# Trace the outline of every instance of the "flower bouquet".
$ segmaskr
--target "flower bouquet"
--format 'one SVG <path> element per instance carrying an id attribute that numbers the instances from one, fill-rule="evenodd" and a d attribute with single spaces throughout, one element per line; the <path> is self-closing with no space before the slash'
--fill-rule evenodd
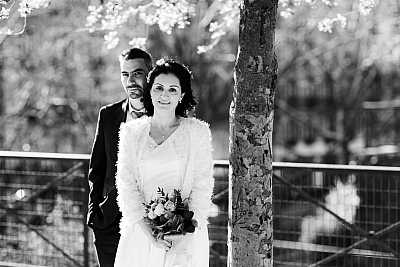
<path id="1" fill-rule="evenodd" d="M 145 220 L 151 227 L 153 236 L 158 239 L 162 239 L 166 235 L 170 235 L 192 233 L 194 232 L 197 225 L 196 221 L 192 219 L 194 214 L 193 211 L 190 211 L 186 200 L 182 200 L 181 192 L 175 189 L 172 195 L 166 194 L 162 188 L 158 188 L 157 192 L 157 196 L 148 203 L 142 203 L 145 207 Z"/>

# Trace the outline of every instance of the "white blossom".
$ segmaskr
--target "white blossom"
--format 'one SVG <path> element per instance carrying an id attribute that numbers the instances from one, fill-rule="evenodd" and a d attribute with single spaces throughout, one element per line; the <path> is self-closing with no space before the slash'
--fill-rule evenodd
<path id="1" fill-rule="evenodd" d="M 2 7 L 0 11 L 0 20 L 4 20 L 9 18 L 10 11 L 11 10 L 4 7 Z"/>
<path id="2" fill-rule="evenodd" d="M 290 16 L 294 15 L 294 10 L 291 8 L 286 8 L 286 9 L 280 12 L 280 15 L 285 18 L 289 18 Z"/>
<path id="3" fill-rule="evenodd" d="M 175 211 L 175 207 L 176 208 L 174 203 L 172 201 L 168 200 L 164 205 L 164 206 L 167 211 Z"/>
<path id="4" fill-rule="evenodd" d="M 368 15 L 375 6 L 376 4 L 375 0 L 359 0 L 359 12 L 363 15 Z"/>
<path id="5" fill-rule="evenodd" d="M 112 31 L 108 33 L 104 36 L 105 44 L 105 45 L 107 49 L 111 49 L 115 48 L 118 44 L 119 43 L 119 39 L 117 31 Z"/>
<path id="6" fill-rule="evenodd" d="M 52 0 L 23 0 L 19 3 L 19 7 L 18 12 L 19 12 L 21 17 L 25 17 L 30 14 L 31 14 L 34 9 L 45 8 L 49 6 L 51 1 Z"/>
<path id="7" fill-rule="evenodd" d="M 152 220 L 156 218 L 158 216 L 151 210 L 150 210 L 147 215 L 148 218 Z"/>
<path id="8" fill-rule="evenodd" d="M 337 0 L 322 0 L 322 4 L 323 3 L 328 6 L 330 7 L 337 6 L 338 4 Z"/>
<path id="9" fill-rule="evenodd" d="M 146 38 L 140 37 L 136 37 L 134 38 L 129 41 L 129 45 L 133 47 L 137 47 L 142 49 L 146 49 Z"/>
<path id="10" fill-rule="evenodd" d="M 279 3 L 282 7 L 288 7 L 290 2 L 290 0 L 280 0 Z"/>
<path id="11" fill-rule="evenodd" d="M 97 7 L 92 5 L 91 4 L 88 8 L 89 15 L 87 16 L 86 21 L 86 27 L 90 28 L 90 31 L 93 31 L 93 28 L 95 24 L 99 21 L 102 15 L 101 14 L 102 10 L 103 12 L 103 6 L 101 5 Z"/>
<path id="12" fill-rule="evenodd" d="M 334 24 L 341 24 L 339 25 L 343 28 L 345 28 L 347 24 L 347 20 L 343 15 L 339 14 L 336 14 L 338 15 L 334 18 L 326 18 L 319 22 L 318 25 L 318 30 L 324 32 L 332 33 L 333 28 Z"/>
<path id="13" fill-rule="evenodd" d="M 154 212 L 155 215 L 159 216 L 163 215 L 166 211 L 162 203 L 160 203 L 155 207 Z"/>
<path id="14" fill-rule="evenodd" d="M 164 32 L 171 34 L 173 28 L 176 26 L 179 28 L 183 28 L 189 23 L 188 18 L 195 15 L 195 4 L 184 0 L 177 1 L 177 0 L 164 1 L 162 0 L 155 0 L 147 5 L 139 7 L 139 11 L 140 17 L 146 24 L 151 25 L 158 24 L 159 28 Z"/>

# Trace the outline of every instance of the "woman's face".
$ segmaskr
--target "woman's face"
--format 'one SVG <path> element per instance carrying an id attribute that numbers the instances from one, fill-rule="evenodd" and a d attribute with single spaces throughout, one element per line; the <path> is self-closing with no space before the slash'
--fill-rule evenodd
<path id="1" fill-rule="evenodd" d="M 179 79 L 173 74 L 160 74 L 155 78 L 150 92 L 153 106 L 154 106 L 154 111 L 171 111 L 175 112 L 175 110 L 180 100 L 183 96 L 181 88 Z"/>

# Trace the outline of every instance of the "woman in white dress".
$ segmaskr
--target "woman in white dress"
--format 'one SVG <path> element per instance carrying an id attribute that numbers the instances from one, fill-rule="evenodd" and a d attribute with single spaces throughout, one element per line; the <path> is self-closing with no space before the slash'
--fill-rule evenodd
<path id="1" fill-rule="evenodd" d="M 197 104 L 193 97 L 191 86 L 191 73 L 186 67 L 172 60 L 159 60 L 148 76 L 148 89 L 144 96 L 144 104 L 148 115 L 121 125 L 116 180 L 118 195 L 117 199 L 122 214 L 121 225 L 121 236 L 114 266 L 123 267 L 209 267 L 209 243 L 207 225 L 207 218 L 211 203 L 211 197 L 213 186 L 211 144 L 211 136 L 208 124 L 194 118 L 187 118 L 188 113 Z M 171 192 L 175 189 L 181 190 L 182 198 L 189 198 L 189 209 L 193 211 L 197 226 L 194 233 L 170 237 L 166 236 L 163 240 L 157 240 L 151 233 L 151 227 L 143 220 L 144 212 L 143 203 L 148 203 L 156 194 L 158 186 L 163 188 L 165 192 Z"/>

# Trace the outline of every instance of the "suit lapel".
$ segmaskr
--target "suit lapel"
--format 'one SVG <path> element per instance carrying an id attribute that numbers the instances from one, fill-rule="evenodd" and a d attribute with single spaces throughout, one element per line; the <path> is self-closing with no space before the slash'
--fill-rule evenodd
<path id="1" fill-rule="evenodd" d="M 109 139 L 110 144 L 111 156 L 112 154 L 116 161 L 118 149 L 119 135 L 119 131 L 121 123 L 125 123 L 126 119 L 127 107 L 128 100 L 126 99 L 125 101 L 121 102 L 120 106 L 116 109 L 115 110 L 113 115 L 114 119 L 112 124 L 112 129 L 110 129 L 112 134 L 110 140 Z"/>
<path id="2" fill-rule="evenodd" d="M 119 124 L 123 122 L 126 122 L 128 110 L 128 104 L 129 102 L 127 98 L 126 100 L 122 102 L 121 108 L 119 113 L 119 117 L 118 120 Z M 119 126 L 118 127 L 119 129 Z"/>

